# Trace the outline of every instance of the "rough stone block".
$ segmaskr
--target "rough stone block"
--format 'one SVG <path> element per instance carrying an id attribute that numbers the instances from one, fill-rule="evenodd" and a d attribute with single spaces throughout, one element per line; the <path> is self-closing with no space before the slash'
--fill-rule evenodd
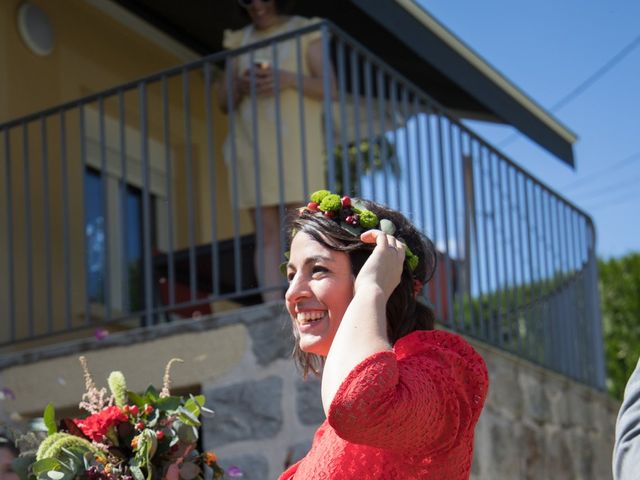
<path id="1" fill-rule="evenodd" d="M 546 429 L 546 450 L 545 454 L 546 468 L 547 472 L 555 479 L 576 479 L 576 476 L 572 460 L 573 456 L 567 438 L 566 432 L 554 426 Z"/>
<path id="2" fill-rule="evenodd" d="M 320 381 L 314 378 L 309 378 L 306 380 L 298 380 L 296 383 L 296 406 L 298 417 L 301 423 L 305 425 L 319 425 L 325 420 L 325 416 L 322 404 L 320 388 Z"/>
<path id="3" fill-rule="evenodd" d="M 283 315 L 277 315 L 267 319 L 263 319 L 247 324 L 250 336 L 252 340 L 252 350 L 259 365 L 265 366 L 278 359 L 287 359 L 291 357 L 291 353 L 293 349 L 293 337 L 291 331 L 290 321 Z"/>
<path id="4" fill-rule="evenodd" d="M 545 452 L 545 440 L 544 433 L 541 427 L 526 424 L 522 426 L 520 442 L 521 442 L 522 460 L 522 468 L 524 472 L 523 478 L 527 480 L 537 480 L 545 478 L 550 478 L 546 475 L 545 468 L 545 460 L 544 456 Z"/>
<path id="5" fill-rule="evenodd" d="M 205 444 L 213 448 L 235 441 L 270 438 L 280 431 L 283 422 L 282 399 L 283 380 L 279 377 L 272 376 L 258 381 L 250 381 L 217 388 L 210 389 L 204 392 L 207 400 L 206 406 L 214 411 L 215 415 L 210 419 L 205 419 L 203 426 Z"/>
<path id="6" fill-rule="evenodd" d="M 541 424 L 551 421 L 551 414 L 549 401 L 545 389 L 545 382 L 541 374 L 521 370 L 519 377 L 521 387 L 524 399 L 523 406 L 523 418 Z"/>
<path id="7" fill-rule="evenodd" d="M 509 419 L 519 419 L 522 413 L 523 399 L 521 386 L 518 381 L 518 377 L 516 365 L 511 362 L 506 361 L 500 357 L 495 358 L 490 355 L 485 355 L 486 360 L 489 371 L 490 385 L 486 404 L 486 408 L 490 409 Z"/>
<path id="8" fill-rule="evenodd" d="M 261 455 L 243 455 L 221 459 L 220 462 L 221 467 L 226 471 L 231 467 L 239 468 L 242 473 L 241 480 L 263 480 L 269 478 L 269 465 L 267 459 Z M 226 474 L 224 478 L 230 478 L 232 477 Z"/>

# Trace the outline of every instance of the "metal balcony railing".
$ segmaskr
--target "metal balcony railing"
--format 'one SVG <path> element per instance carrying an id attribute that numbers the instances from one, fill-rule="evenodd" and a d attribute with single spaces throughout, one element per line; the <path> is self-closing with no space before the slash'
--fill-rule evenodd
<path id="1" fill-rule="evenodd" d="M 85 334 L 100 326 L 115 328 L 154 324 L 181 317 L 207 314 L 224 300 L 245 304 L 259 303 L 264 292 L 255 278 L 264 278 L 263 228 L 257 208 L 255 222 L 238 204 L 239 179 L 250 172 L 239 170 L 234 158 L 241 113 L 229 92 L 227 116 L 220 112 L 214 98 L 216 79 L 233 92 L 235 77 L 228 73 L 243 58 L 251 63 L 267 53 L 275 71 L 284 45 L 296 59 L 296 105 L 301 131 L 299 162 L 304 173 L 318 152 L 308 152 L 312 137 L 321 139 L 327 187 L 377 200 L 402 211 L 437 244 L 440 260 L 436 275 L 424 292 L 442 324 L 595 387 L 604 389 L 604 367 L 597 285 L 593 224 L 588 216 L 486 143 L 427 95 L 334 25 L 324 22 L 236 50 L 226 52 L 0 125 L 0 318 L 0 343 L 6 354 L 30 344 Z M 282 126 L 282 94 L 277 84 L 273 95 L 261 96 L 256 93 L 256 74 L 251 67 L 251 90 L 245 107 L 255 119 L 258 109 L 272 109 L 278 166 L 274 172 L 254 172 L 257 199 L 262 197 L 260 176 L 275 175 L 278 180 L 281 217 L 285 212 L 283 145 L 289 140 Z M 310 132 L 308 105 L 303 95 L 305 36 L 321 34 L 324 95 L 320 101 L 321 127 Z M 249 121 L 257 158 L 261 124 Z M 221 139 L 229 137 L 225 163 Z M 299 178 L 307 190 L 308 178 Z"/>

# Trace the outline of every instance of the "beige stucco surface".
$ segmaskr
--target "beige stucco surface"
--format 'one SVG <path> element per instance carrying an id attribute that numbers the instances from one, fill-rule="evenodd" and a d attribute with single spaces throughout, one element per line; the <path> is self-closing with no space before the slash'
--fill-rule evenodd
<path id="1" fill-rule="evenodd" d="M 85 355 L 97 386 L 105 388 L 108 374 L 115 369 L 124 372 L 129 390 L 142 391 L 151 383 L 160 390 L 166 363 L 173 357 L 181 358 L 185 363 L 173 365 L 171 378 L 173 388 L 201 385 L 205 381 L 212 381 L 226 373 L 240 362 L 248 345 L 246 328 L 240 324 L 209 331 L 173 335 L 146 342 L 88 352 Z M 32 364 L 12 367 L 2 371 L 2 384 L 18 394 L 16 400 L 6 400 L 8 411 L 31 414 L 41 412 L 49 401 L 57 408 L 76 406 L 85 390 L 83 374 L 77 355 L 69 355 Z"/>

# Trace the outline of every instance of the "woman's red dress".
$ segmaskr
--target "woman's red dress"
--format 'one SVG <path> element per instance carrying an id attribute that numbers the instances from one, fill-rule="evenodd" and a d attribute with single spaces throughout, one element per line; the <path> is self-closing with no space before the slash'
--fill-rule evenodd
<path id="1" fill-rule="evenodd" d="M 340 387 L 329 409 L 328 419 L 319 427 L 314 437 L 311 449 L 305 457 L 282 474 L 278 480 L 368 480 L 425 479 L 468 480 L 472 464 L 474 429 L 484 404 L 488 387 L 488 373 L 483 359 L 462 337 L 445 331 L 415 331 L 397 341 L 392 351 L 379 352 L 364 360 L 352 370 Z"/>

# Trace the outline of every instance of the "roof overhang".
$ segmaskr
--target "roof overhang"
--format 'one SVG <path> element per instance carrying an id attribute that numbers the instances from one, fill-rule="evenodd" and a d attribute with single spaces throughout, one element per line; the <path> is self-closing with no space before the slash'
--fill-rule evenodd
<path id="1" fill-rule="evenodd" d="M 292 13 L 327 18 L 356 39 L 445 107 L 461 117 L 504 123 L 512 126 L 569 165 L 574 166 L 573 146 L 577 136 L 474 52 L 413 0 L 324 0 L 320 2 L 298 1 L 292 7 Z M 238 12 L 236 0 L 190 0 L 186 9 L 184 3 L 173 0 L 113 0 L 189 48 L 203 55 L 222 50 L 222 32 L 228 28 L 241 28 L 247 20 Z"/>

